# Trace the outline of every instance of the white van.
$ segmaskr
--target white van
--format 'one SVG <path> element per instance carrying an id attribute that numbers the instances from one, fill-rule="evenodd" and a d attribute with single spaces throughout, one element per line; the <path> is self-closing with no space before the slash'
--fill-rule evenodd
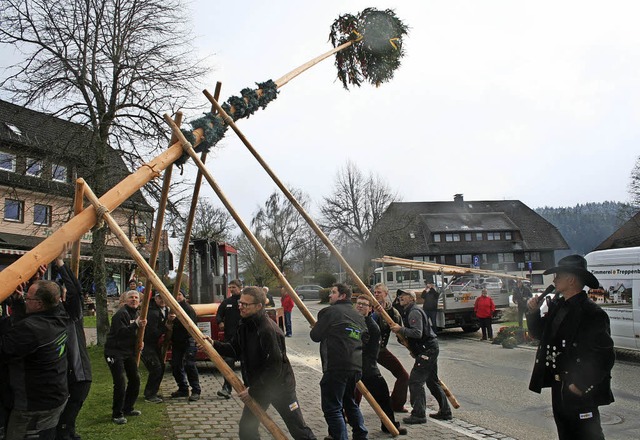
<path id="1" fill-rule="evenodd" d="M 616 347 L 634 350 L 640 350 L 640 247 L 614 249 L 591 252 L 585 256 L 589 269 L 599 280 L 601 288 L 589 290 L 589 296 L 607 312 L 610 318 L 612 338 Z"/>

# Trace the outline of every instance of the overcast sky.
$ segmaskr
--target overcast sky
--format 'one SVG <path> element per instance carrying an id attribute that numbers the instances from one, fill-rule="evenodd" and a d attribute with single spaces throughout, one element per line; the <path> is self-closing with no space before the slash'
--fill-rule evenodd
<path id="1" fill-rule="evenodd" d="M 454 194 L 463 193 L 466 200 L 519 199 L 531 207 L 564 206 L 609 200 L 628 201 L 627 187 L 630 171 L 639 152 L 637 145 L 640 128 L 640 1 L 488 1 L 484 0 L 400 1 L 225 1 L 199 0 L 192 2 L 196 46 L 201 55 L 209 57 L 212 68 L 206 87 L 213 93 L 216 81 L 222 81 L 222 100 L 257 82 L 278 78 L 304 62 L 332 48 L 327 38 L 333 20 L 343 13 L 356 13 L 367 7 L 392 8 L 411 29 L 404 43 L 406 55 L 394 79 L 378 88 L 368 85 L 346 92 L 337 80 L 332 57 L 284 86 L 275 102 L 238 125 L 280 178 L 290 186 L 308 193 L 316 206 L 331 191 L 336 170 L 351 160 L 363 171 L 379 173 L 407 201 L 452 200 Z M 230 130 L 208 162 L 209 169 L 246 221 L 276 187 Z M 206 103 L 204 95 L 194 95 L 194 104 Z M 207 185 L 204 194 L 215 197 Z"/>
<path id="2" fill-rule="evenodd" d="M 333 59 L 324 61 L 283 87 L 279 96 L 267 109 L 237 124 L 285 183 L 307 192 L 316 203 L 331 192 L 335 171 L 350 159 L 364 171 L 380 173 L 405 201 L 452 200 L 454 193 L 463 193 L 466 200 L 518 199 L 533 208 L 541 206 L 563 206 L 608 200 L 627 201 L 628 178 L 636 157 L 640 154 L 637 144 L 640 132 L 640 28 L 637 23 L 640 7 L 637 1 L 372 1 L 245 1 L 227 2 L 200 0 L 193 3 L 197 46 L 203 55 L 211 55 L 214 69 L 208 87 L 212 92 L 216 81 L 223 82 L 223 99 L 258 81 L 276 79 L 297 66 L 331 48 L 327 40 L 331 22 L 343 13 L 356 13 L 366 7 L 391 8 L 412 28 L 405 42 L 406 57 L 392 81 L 378 88 L 368 85 L 346 92 L 337 80 Z M 228 196 L 247 219 L 275 188 L 230 130 L 208 166 Z"/>

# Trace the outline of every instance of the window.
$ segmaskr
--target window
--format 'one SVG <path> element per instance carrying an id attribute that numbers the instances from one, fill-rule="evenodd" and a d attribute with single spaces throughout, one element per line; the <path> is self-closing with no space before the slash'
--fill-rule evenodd
<path id="1" fill-rule="evenodd" d="M 41 177 L 43 169 L 43 165 L 42 161 L 35 159 L 27 158 L 26 165 L 26 174 L 32 176 L 37 177 Z"/>
<path id="2" fill-rule="evenodd" d="M 3 152 L 0 152 L 0 169 L 12 172 L 15 172 L 15 155 Z"/>
<path id="3" fill-rule="evenodd" d="M 37 225 L 41 225 L 50 226 L 51 224 L 51 212 L 52 208 L 48 205 L 36 204 L 34 206 L 34 218 L 33 223 Z"/>
<path id="4" fill-rule="evenodd" d="M 460 240 L 460 234 L 458 233 L 453 233 L 449 234 L 445 234 L 445 241 L 450 242 L 459 242 Z"/>
<path id="5" fill-rule="evenodd" d="M 396 272 L 396 281 L 400 283 L 403 282 L 419 282 L 420 278 L 420 276 L 419 271 L 415 270 L 410 270 L 412 271 L 400 271 Z"/>
<path id="6" fill-rule="evenodd" d="M 387 272 L 386 277 L 386 281 L 389 282 L 393 282 L 394 280 L 393 276 L 393 272 Z"/>
<path id="7" fill-rule="evenodd" d="M 510 232 L 504 232 L 504 239 L 507 240 L 512 240 L 512 233 Z"/>
<path id="8" fill-rule="evenodd" d="M 501 239 L 500 233 L 498 232 L 488 232 L 487 235 L 487 240 L 492 241 L 497 241 Z"/>
<path id="9" fill-rule="evenodd" d="M 465 241 L 472 241 L 472 234 L 470 233 L 465 233 L 464 238 L 465 236 Z"/>
<path id="10" fill-rule="evenodd" d="M 433 236 L 433 241 L 436 242 L 441 242 L 441 234 L 437 233 L 434 233 Z"/>
<path id="11" fill-rule="evenodd" d="M 497 254 L 498 258 L 498 262 L 501 263 L 513 263 L 514 261 L 514 254 L 512 253 L 499 253 Z"/>
<path id="12" fill-rule="evenodd" d="M 483 233 L 479 232 L 477 233 L 476 234 L 476 241 L 482 241 L 483 239 Z"/>
<path id="13" fill-rule="evenodd" d="M 4 218 L 5 220 L 12 221 L 23 222 L 23 211 L 24 205 L 22 201 L 11 199 L 5 199 Z"/>
<path id="14" fill-rule="evenodd" d="M 540 252 L 536 251 L 532 252 L 525 252 L 525 262 L 529 261 L 536 262 L 540 262 Z"/>
<path id="15" fill-rule="evenodd" d="M 68 181 L 67 176 L 67 167 L 63 165 L 55 164 L 54 164 L 52 168 L 52 179 L 55 181 L 63 182 L 67 182 Z"/>
<path id="16" fill-rule="evenodd" d="M 472 255 L 466 254 L 464 255 L 456 255 L 456 263 L 457 265 L 461 265 L 463 264 L 468 265 L 472 263 Z"/>

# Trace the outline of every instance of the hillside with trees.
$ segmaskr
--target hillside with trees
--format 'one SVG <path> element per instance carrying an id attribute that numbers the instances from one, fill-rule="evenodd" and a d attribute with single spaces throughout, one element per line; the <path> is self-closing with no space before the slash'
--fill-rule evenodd
<path id="1" fill-rule="evenodd" d="M 557 227 L 569 245 L 572 251 L 583 255 L 591 251 L 637 212 L 637 208 L 621 202 L 605 201 L 607 202 L 579 204 L 573 207 L 543 207 L 534 209 L 537 213 Z"/>

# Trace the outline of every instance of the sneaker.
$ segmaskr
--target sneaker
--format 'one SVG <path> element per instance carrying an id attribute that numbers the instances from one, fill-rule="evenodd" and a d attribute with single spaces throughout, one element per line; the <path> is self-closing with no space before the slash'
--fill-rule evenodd
<path id="1" fill-rule="evenodd" d="M 189 397 L 189 392 L 185 390 L 186 391 L 181 390 L 177 390 L 177 391 L 171 393 L 171 398 Z"/>
<path id="2" fill-rule="evenodd" d="M 163 403 L 163 399 L 158 396 L 152 396 L 145 398 L 145 402 L 150 403 L 156 404 Z"/>
<path id="3" fill-rule="evenodd" d="M 440 412 L 435 413 L 429 414 L 429 417 L 432 418 L 440 420 L 452 420 L 452 415 L 450 414 L 443 414 Z"/>
<path id="4" fill-rule="evenodd" d="M 231 395 L 231 393 L 227 390 L 223 388 L 221 390 L 217 392 L 217 395 L 226 399 L 230 399 Z"/>
<path id="5" fill-rule="evenodd" d="M 419 417 L 412 415 L 410 416 L 402 419 L 405 424 L 423 424 L 427 422 L 427 421 L 426 417 Z"/>
<path id="6" fill-rule="evenodd" d="M 127 419 L 125 417 L 121 416 L 121 417 L 114 418 L 112 419 L 113 423 L 119 425 L 123 425 L 127 423 Z"/>
<path id="7" fill-rule="evenodd" d="M 200 400 L 200 393 L 193 393 L 189 396 L 188 400 L 191 401 L 196 401 Z"/>
<path id="8" fill-rule="evenodd" d="M 398 428 L 399 435 L 407 435 L 408 432 L 406 428 L 402 427 L 398 427 L 397 430 Z"/>
<path id="9" fill-rule="evenodd" d="M 130 411 L 125 413 L 126 416 L 140 416 L 142 414 L 141 411 L 137 410 L 132 410 Z"/>

